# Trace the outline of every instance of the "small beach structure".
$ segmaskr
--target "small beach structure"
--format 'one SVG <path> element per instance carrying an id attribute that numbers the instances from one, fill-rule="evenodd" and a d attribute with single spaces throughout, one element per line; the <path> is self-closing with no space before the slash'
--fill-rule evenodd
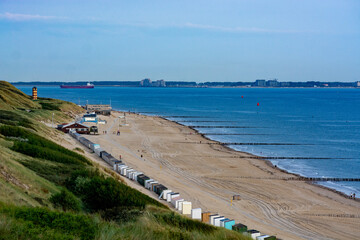
<path id="1" fill-rule="evenodd" d="M 96 123 L 98 122 L 98 118 L 96 114 L 94 113 L 90 113 L 88 114 L 84 114 L 82 118 L 82 122 L 92 122 Z"/>
<path id="2" fill-rule="evenodd" d="M 179 210 L 180 204 L 181 202 L 186 201 L 182 198 L 178 198 L 180 199 L 175 200 L 175 207 L 178 211 Z"/>
<path id="3" fill-rule="evenodd" d="M 187 201 L 183 202 L 182 201 L 182 206 L 181 213 L 185 215 L 190 215 L 191 213 L 192 207 L 192 203 Z"/>
<path id="4" fill-rule="evenodd" d="M 214 217 L 213 224 L 215 226 L 221 227 L 220 226 L 220 221 L 226 218 L 224 216 L 220 216 L 215 218 Z"/>
<path id="5" fill-rule="evenodd" d="M 248 230 L 247 226 L 240 223 L 236 224 L 232 226 L 232 230 L 242 233 L 248 232 L 246 231 Z"/>
<path id="6" fill-rule="evenodd" d="M 211 213 L 209 212 L 203 212 L 201 215 L 203 216 L 201 218 L 203 223 L 209 223 Z"/>
<path id="7" fill-rule="evenodd" d="M 171 202 L 172 199 L 180 196 L 181 195 L 177 192 L 175 193 L 170 193 L 167 197 L 167 202 Z"/>
<path id="8" fill-rule="evenodd" d="M 224 222 L 224 226 L 223 227 L 227 229 L 232 230 L 233 225 L 235 225 L 235 220 L 231 219 L 233 220 L 229 220 Z"/>
<path id="9" fill-rule="evenodd" d="M 225 222 L 231 220 L 229 218 L 225 218 L 221 220 L 220 221 L 220 227 L 224 227 L 224 224 Z"/>
<path id="10" fill-rule="evenodd" d="M 219 217 L 221 216 L 218 214 L 213 214 L 209 216 L 209 224 L 214 225 L 214 218 Z"/>
<path id="11" fill-rule="evenodd" d="M 162 197 L 162 199 L 167 200 L 167 194 L 172 192 L 172 190 L 167 189 L 165 190 L 161 193 Z"/>
<path id="12" fill-rule="evenodd" d="M 145 185 L 145 180 L 151 179 L 150 178 L 143 174 L 142 174 L 138 176 L 137 179 L 138 183 L 143 186 Z"/>
<path id="13" fill-rule="evenodd" d="M 90 127 L 86 125 L 79 122 L 73 122 L 64 125 L 60 125 L 59 124 L 58 129 L 64 132 L 65 133 L 69 133 L 69 131 L 74 131 L 80 134 L 89 134 L 90 132 Z"/>
<path id="14" fill-rule="evenodd" d="M 246 231 L 248 232 L 244 232 L 244 235 L 250 236 L 252 239 L 256 239 L 257 237 L 261 236 L 261 233 L 258 231 L 253 229 L 251 230 Z"/>
<path id="15" fill-rule="evenodd" d="M 268 235 L 263 235 L 256 237 L 256 240 L 268 240 L 270 236 Z"/>
<path id="16" fill-rule="evenodd" d="M 191 211 L 191 218 L 194 219 L 201 220 L 202 218 L 202 209 L 200 208 L 193 208 Z"/>
<path id="17" fill-rule="evenodd" d="M 107 115 L 111 115 L 112 108 L 111 105 L 103 104 L 86 104 L 84 108 L 89 112 L 93 112 L 97 114 Z"/>

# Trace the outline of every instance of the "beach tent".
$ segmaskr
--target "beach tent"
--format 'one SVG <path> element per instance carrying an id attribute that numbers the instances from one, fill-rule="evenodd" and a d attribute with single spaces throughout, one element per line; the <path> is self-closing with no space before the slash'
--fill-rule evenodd
<path id="1" fill-rule="evenodd" d="M 219 217 L 214 218 L 214 226 L 216 226 L 220 227 L 220 221 L 226 218 L 223 216 L 221 216 Z"/>
<path id="2" fill-rule="evenodd" d="M 232 226 L 235 225 L 235 220 L 229 220 L 224 222 L 224 226 L 223 227 L 227 229 L 232 230 Z"/>
<path id="3" fill-rule="evenodd" d="M 186 215 L 190 215 L 191 213 L 192 207 L 192 203 L 190 202 L 183 202 L 182 207 L 181 213 Z"/>
<path id="4" fill-rule="evenodd" d="M 191 210 L 191 217 L 192 219 L 196 219 L 201 220 L 202 218 L 202 209 L 200 208 L 195 208 Z"/>
<path id="5" fill-rule="evenodd" d="M 218 214 L 213 214 L 209 216 L 209 224 L 214 225 L 214 218 L 219 217 L 221 216 Z"/>
<path id="6" fill-rule="evenodd" d="M 232 230 L 243 233 L 246 232 L 247 232 L 248 228 L 247 230 L 247 226 L 240 223 L 239 223 L 237 224 L 236 224 L 232 226 Z"/>
<path id="7" fill-rule="evenodd" d="M 201 218 L 203 223 L 209 223 L 210 218 L 209 220 L 211 213 L 209 212 L 204 212 L 200 215 L 202 215 Z"/>
<path id="8" fill-rule="evenodd" d="M 249 236 L 253 239 L 257 239 L 255 238 L 262 235 L 261 234 L 259 231 L 255 230 L 247 230 L 249 231 L 242 233 L 245 235 Z"/>

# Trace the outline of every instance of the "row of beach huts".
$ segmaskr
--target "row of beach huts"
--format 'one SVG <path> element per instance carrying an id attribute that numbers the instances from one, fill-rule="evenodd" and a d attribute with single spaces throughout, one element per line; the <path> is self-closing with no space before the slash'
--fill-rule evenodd
<path id="1" fill-rule="evenodd" d="M 235 224 L 235 220 L 216 214 L 209 212 L 203 212 L 201 208 L 193 208 L 192 202 L 188 201 L 181 197 L 180 193 L 167 188 L 167 187 L 143 173 L 128 166 L 121 160 L 117 159 L 100 147 L 100 145 L 92 142 L 74 131 L 69 131 L 69 134 L 85 146 L 90 149 L 112 167 L 114 171 L 129 179 L 137 182 L 148 190 L 153 192 L 159 196 L 158 198 L 169 203 L 182 214 L 190 216 L 193 219 L 219 227 L 223 227 L 227 229 L 237 231 L 249 236 L 253 239 L 258 240 L 276 240 L 276 237 L 262 234 L 256 230 L 248 230 L 247 226 L 240 223 Z"/>

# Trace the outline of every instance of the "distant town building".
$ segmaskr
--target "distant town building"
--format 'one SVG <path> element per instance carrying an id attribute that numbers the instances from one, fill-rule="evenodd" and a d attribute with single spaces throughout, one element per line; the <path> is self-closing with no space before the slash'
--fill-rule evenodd
<path id="1" fill-rule="evenodd" d="M 261 87 L 265 87 L 266 85 L 266 80 L 263 79 L 259 79 L 255 81 L 255 86 Z"/>
<path id="2" fill-rule="evenodd" d="M 277 79 L 272 79 L 274 80 L 268 80 L 266 83 L 267 86 L 272 87 L 278 87 L 279 85 L 279 81 L 278 83 Z"/>
<path id="3" fill-rule="evenodd" d="M 356 87 L 360 87 L 360 81 L 357 81 L 356 83 Z"/>
<path id="4" fill-rule="evenodd" d="M 166 87 L 166 85 L 165 81 L 161 79 L 162 80 L 158 80 L 153 82 L 149 79 L 147 78 L 148 79 L 144 79 L 140 81 L 140 86 L 143 87 Z"/>
<path id="5" fill-rule="evenodd" d="M 140 81 L 140 86 L 145 87 L 151 87 L 152 85 L 152 81 L 149 79 L 147 78 Z"/>
<path id="6" fill-rule="evenodd" d="M 157 80 L 157 81 L 152 83 L 152 86 L 157 87 L 166 87 L 165 81 L 163 80 Z"/>

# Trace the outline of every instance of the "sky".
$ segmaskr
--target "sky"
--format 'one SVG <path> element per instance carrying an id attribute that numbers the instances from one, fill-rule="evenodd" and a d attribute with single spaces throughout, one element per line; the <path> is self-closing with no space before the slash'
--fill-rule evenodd
<path id="1" fill-rule="evenodd" d="M 351 82 L 360 81 L 360 0 L 147 0 L 115 1 L 101 0 L 47 0 L 42 1 L 24 0 L 0 0 L 0 79 L 12 82 L 21 81 L 138 81 L 144 78 L 149 78 L 153 80 L 206 82 L 207 81 L 231 82 L 240 81 L 252 82 L 258 79 L 271 79 L 276 78 L 280 81 L 336 81 Z"/>

